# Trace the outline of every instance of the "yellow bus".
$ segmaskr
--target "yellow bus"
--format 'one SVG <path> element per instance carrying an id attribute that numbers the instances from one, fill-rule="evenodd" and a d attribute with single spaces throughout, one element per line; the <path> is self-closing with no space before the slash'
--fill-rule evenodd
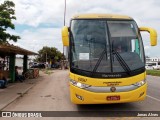
<path id="1" fill-rule="evenodd" d="M 62 37 L 63 45 L 69 47 L 70 78 L 69 82 L 70 86 L 70 97 L 72 102 L 76 104 L 99 104 L 118 103 L 138 101 L 144 100 L 146 96 L 147 88 L 146 76 L 145 63 L 145 58 L 143 42 L 141 36 L 140 31 L 146 31 L 150 33 L 150 40 L 151 46 L 155 46 L 157 43 L 157 34 L 155 30 L 151 28 L 145 27 L 138 27 L 135 21 L 131 17 L 122 15 L 102 14 L 81 14 L 73 16 L 70 22 L 70 27 L 64 26 L 62 29 Z"/>

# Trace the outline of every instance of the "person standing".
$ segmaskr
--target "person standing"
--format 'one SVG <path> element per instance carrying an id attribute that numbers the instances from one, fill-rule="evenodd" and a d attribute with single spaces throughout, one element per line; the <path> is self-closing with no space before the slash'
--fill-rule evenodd
<path id="1" fill-rule="evenodd" d="M 24 76 L 23 75 L 19 75 L 18 70 L 18 66 L 15 66 L 15 80 L 17 80 L 21 82 L 25 81 L 24 80 Z"/>

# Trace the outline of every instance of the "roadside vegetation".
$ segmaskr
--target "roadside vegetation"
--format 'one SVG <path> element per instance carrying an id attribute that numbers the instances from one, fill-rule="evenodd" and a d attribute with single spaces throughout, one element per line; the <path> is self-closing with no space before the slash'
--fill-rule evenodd
<path id="1" fill-rule="evenodd" d="M 160 70 L 146 70 L 148 76 L 149 75 L 156 76 L 160 76 Z"/>
<path id="2" fill-rule="evenodd" d="M 47 69 L 42 69 L 40 70 L 46 74 L 50 75 L 50 74 L 54 73 L 52 69 L 46 68 Z"/>
<path id="3" fill-rule="evenodd" d="M 13 40 L 11 41 L 17 42 L 18 39 L 20 39 L 20 36 L 13 35 L 8 32 L 8 28 L 10 31 L 10 29 L 14 30 L 15 28 L 14 22 L 12 21 L 16 20 L 15 11 L 15 5 L 13 1 L 5 0 L 4 2 L 0 4 L 0 44 L 8 43 L 8 41 Z"/>

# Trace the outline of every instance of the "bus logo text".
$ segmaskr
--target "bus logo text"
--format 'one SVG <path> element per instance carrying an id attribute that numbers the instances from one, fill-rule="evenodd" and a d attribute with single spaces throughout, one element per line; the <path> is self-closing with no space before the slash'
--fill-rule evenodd
<path id="1" fill-rule="evenodd" d="M 78 81 L 85 82 L 88 80 L 84 78 L 78 78 Z"/>

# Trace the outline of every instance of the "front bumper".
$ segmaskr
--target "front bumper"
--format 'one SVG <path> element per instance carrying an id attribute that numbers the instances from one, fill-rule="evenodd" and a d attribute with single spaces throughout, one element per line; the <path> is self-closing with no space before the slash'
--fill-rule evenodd
<path id="1" fill-rule="evenodd" d="M 103 104 L 120 103 L 132 102 L 144 100 L 146 96 L 147 84 L 146 82 L 144 85 L 134 90 L 129 91 L 125 92 L 116 92 L 104 93 L 100 93 L 92 92 L 82 89 L 79 88 L 74 86 L 71 83 L 70 86 L 70 93 L 71 101 L 76 104 Z M 107 97 L 108 96 L 120 96 L 120 100 L 112 100 L 110 101 L 106 99 Z M 81 97 L 76 97 L 79 96 Z"/>

